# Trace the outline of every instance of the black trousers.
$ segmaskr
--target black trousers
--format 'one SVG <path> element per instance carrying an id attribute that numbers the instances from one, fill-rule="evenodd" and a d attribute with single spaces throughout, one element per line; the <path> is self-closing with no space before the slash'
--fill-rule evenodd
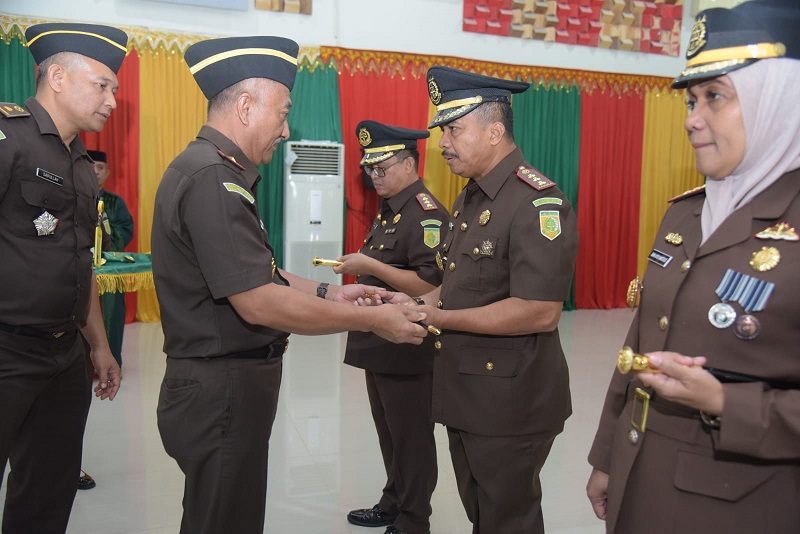
<path id="1" fill-rule="evenodd" d="M 2 533 L 62 533 L 66 530 L 77 487 L 77 478 L 80 474 L 83 435 L 91 399 L 91 381 L 87 375 L 86 356 L 83 339 L 77 330 L 55 339 L 44 339 L 0 332 L 0 466 L 10 465 L 2 527 Z"/>
<path id="2" fill-rule="evenodd" d="M 180 532 L 184 534 L 261 534 L 264 528 L 269 440 L 277 408 L 283 360 L 279 357 L 270 359 L 201 358 L 183 359 L 168 358 L 165 376 L 161 387 L 157 411 L 159 430 L 166 452 L 175 459 L 185 475 L 182 522 Z"/>
<path id="3" fill-rule="evenodd" d="M 379 504 L 383 510 L 398 516 L 393 525 L 408 534 L 426 533 L 430 530 L 431 497 L 436 485 L 438 473 L 435 441 L 431 419 L 432 374 L 392 375 L 366 371 L 366 385 L 387 476 L 387 480 Z"/>
<path id="4" fill-rule="evenodd" d="M 541 506 L 542 491 L 539 476 L 554 440 L 561 431 L 517 436 L 486 436 L 469 433 L 448 427 L 450 450 L 460 496 L 469 520 L 473 523 L 473 534 L 541 534 L 545 533 Z"/>

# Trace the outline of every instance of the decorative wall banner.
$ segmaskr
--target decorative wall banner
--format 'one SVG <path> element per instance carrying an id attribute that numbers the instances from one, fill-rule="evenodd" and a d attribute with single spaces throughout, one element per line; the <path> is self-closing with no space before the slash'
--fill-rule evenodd
<path id="1" fill-rule="evenodd" d="M 539 40 L 549 42 L 644 52 L 675 56 L 680 55 L 680 39 L 684 0 L 464 0 L 462 31 Z"/>
<path id="2" fill-rule="evenodd" d="M 255 8 L 260 10 L 277 11 L 289 13 L 297 13 L 309 15 L 312 14 L 312 0 L 255 0 Z"/>

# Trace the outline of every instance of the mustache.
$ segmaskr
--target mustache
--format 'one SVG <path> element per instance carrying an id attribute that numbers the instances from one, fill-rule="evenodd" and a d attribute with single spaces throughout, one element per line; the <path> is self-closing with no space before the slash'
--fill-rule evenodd
<path id="1" fill-rule="evenodd" d="M 450 151 L 443 150 L 441 153 L 442 157 L 449 158 L 458 158 L 457 154 L 453 152 L 448 152 Z"/>

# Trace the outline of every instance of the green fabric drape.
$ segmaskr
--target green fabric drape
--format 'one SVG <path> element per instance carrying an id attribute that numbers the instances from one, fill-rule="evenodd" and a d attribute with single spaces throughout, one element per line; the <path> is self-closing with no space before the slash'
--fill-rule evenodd
<path id="1" fill-rule="evenodd" d="M 0 46 L 0 102 L 11 102 L 22 105 L 26 99 L 34 95 L 35 89 L 35 63 L 27 48 L 23 45 L 18 37 L 13 37 L 7 46 Z"/>
<path id="2" fill-rule="evenodd" d="M 512 98 L 515 126 L 515 140 L 528 161 L 546 176 L 555 182 L 567 197 L 577 213 L 581 99 L 578 86 L 552 87 L 542 83 L 533 82 L 529 90 Z M 575 310 L 574 279 L 568 298 L 564 305 L 565 310 Z"/>
<path id="3" fill-rule="evenodd" d="M 342 141 L 341 124 L 339 105 L 338 75 L 335 68 L 318 66 L 314 69 L 304 67 L 298 71 L 291 95 L 293 103 L 288 119 L 289 123 L 291 140 Z M 283 203 L 284 189 L 284 145 L 281 144 L 269 164 L 259 166 L 259 172 L 263 178 L 259 185 L 257 194 L 261 217 L 269 234 L 270 242 L 273 247 L 277 264 L 283 268 L 284 244 L 284 207 Z"/>

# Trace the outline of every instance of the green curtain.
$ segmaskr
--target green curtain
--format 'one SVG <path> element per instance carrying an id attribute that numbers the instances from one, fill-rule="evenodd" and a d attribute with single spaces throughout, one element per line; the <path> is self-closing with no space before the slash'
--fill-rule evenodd
<path id="1" fill-rule="evenodd" d="M 580 148 L 580 120 L 581 106 L 580 89 L 576 86 L 556 86 L 532 81 L 532 86 L 527 92 L 513 96 L 512 105 L 514 113 L 516 143 L 522 150 L 527 160 L 547 177 L 554 181 L 567 197 L 577 212 L 579 156 Z M 575 310 L 574 280 L 568 298 L 564 305 L 565 310 Z"/>
<path id="2" fill-rule="evenodd" d="M 0 101 L 16 103 L 22 105 L 26 99 L 34 95 L 35 89 L 35 63 L 30 53 L 16 35 L 7 43 L 0 43 Z"/>
<path id="3" fill-rule="evenodd" d="M 315 68 L 303 67 L 298 72 L 291 95 L 293 103 L 288 119 L 289 123 L 291 140 L 342 141 L 341 124 L 339 105 L 338 75 L 334 67 L 315 66 Z M 284 208 L 283 204 L 284 184 L 283 170 L 284 160 L 284 145 L 281 144 L 269 164 L 259 166 L 259 172 L 263 178 L 258 189 L 258 201 L 262 218 L 274 250 L 277 264 L 283 268 L 284 245 L 283 230 Z"/>

